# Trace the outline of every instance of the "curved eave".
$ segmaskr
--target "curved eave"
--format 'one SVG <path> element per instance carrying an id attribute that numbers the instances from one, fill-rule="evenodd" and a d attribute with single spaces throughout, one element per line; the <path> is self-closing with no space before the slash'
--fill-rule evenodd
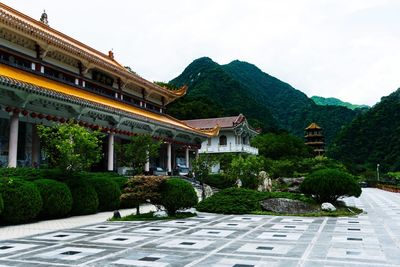
<path id="1" fill-rule="evenodd" d="M 82 43 L 77 40 L 66 35 L 54 29 L 49 26 L 26 15 L 0 2 L 0 23 L 4 25 L 4 27 L 13 29 L 15 31 L 39 43 L 44 43 L 57 49 L 61 49 L 63 51 L 82 61 L 89 61 L 94 63 L 129 80 L 142 86 L 146 89 L 151 89 L 172 99 L 167 102 L 171 102 L 177 98 L 183 96 L 186 92 L 187 88 L 182 88 L 175 91 L 169 90 L 150 82 L 136 74 L 130 72 L 114 59 L 105 54 Z"/>
<path id="2" fill-rule="evenodd" d="M 212 131 L 203 131 L 189 126 L 179 120 L 167 115 L 150 112 L 124 103 L 88 92 L 82 90 L 74 87 L 50 80 L 46 78 L 39 76 L 4 65 L 0 64 L 0 75 L 15 81 L 18 86 L 21 83 L 44 91 L 48 91 L 70 97 L 82 102 L 89 103 L 94 106 L 101 106 L 108 109 L 120 111 L 140 117 L 146 120 L 167 125 L 167 126 L 202 136 L 203 137 L 209 137 L 214 136 L 216 130 Z"/>

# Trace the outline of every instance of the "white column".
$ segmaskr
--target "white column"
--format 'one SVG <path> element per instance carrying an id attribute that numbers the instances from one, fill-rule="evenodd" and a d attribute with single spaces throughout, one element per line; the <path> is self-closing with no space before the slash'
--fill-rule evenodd
<path id="1" fill-rule="evenodd" d="M 186 167 L 189 168 L 189 147 L 186 147 L 185 156 L 186 163 Z"/>
<path id="2" fill-rule="evenodd" d="M 146 153 L 147 160 L 145 164 L 145 172 L 149 172 L 150 170 L 150 162 L 149 153 L 147 150 Z"/>
<path id="3" fill-rule="evenodd" d="M 8 166 L 9 167 L 17 167 L 17 156 L 18 138 L 19 118 L 19 114 L 15 113 L 11 116 L 10 120 L 10 124 L 9 145 Z"/>
<path id="4" fill-rule="evenodd" d="M 112 133 L 110 133 L 108 139 L 108 153 L 107 170 L 109 171 L 113 171 L 114 169 L 114 134 Z"/>
<path id="5" fill-rule="evenodd" d="M 40 163 L 40 138 L 37 132 L 36 124 L 32 124 L 32 166 L 34 167 L 38 167 Z"/>
<path id="6" fill-rule="evenodd" d="M 172 152 L 171 154 L 172 148 L 172 144 L 170 143 L 168 143 L 167 152 L 167 171 L 171 173 L 172 173 Z"/>

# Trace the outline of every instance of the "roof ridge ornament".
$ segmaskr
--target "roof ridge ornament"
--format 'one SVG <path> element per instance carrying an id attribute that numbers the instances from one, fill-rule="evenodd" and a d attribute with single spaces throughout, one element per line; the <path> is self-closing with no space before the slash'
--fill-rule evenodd
<path id="1" fill-rule="evenodd" d="M 43 23 L 47 25 L 49 25 L 48 22 L 48 16 L 45 10 L 44 10 L 41 16 L 40 21 Z"/>

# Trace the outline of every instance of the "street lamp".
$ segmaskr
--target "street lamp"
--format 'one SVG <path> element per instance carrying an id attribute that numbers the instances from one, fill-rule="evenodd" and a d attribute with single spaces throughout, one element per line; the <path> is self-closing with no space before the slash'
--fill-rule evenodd
<path id="1" fill-rule="evenodd" d="M 377 177 L 378 183 L 380 179 L 379 176 L 379 169 L 380 165 L 378 162 L 377 167 Z"/>

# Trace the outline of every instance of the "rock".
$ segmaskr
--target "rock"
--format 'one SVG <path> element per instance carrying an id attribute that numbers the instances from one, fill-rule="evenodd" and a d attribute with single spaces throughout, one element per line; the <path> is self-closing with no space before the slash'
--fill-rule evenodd
<path id="1" fill-rule="evenodd" d="M 301 201 L 284 198 L 270 198 L 272 199 L 267 199 L 260 202 L 261 206 L 262 206 L 263 210 L 268 211 L 279 213 L 290 214 L 294 214 L 309 213 L 317 211 L 310 205 Z"/>
<path id="2" fill-rule="evenodd" d="M 284 184 L 288 185 L 289 186 L 297 186 L 299 185 L 304 181 L 305 177 L 291 178 L 285 178 L 281 177 L 277 179 L 278 182 Z"/>
<path id="3" fill-rule="evenodd" d="M 157 211 L 153 213 L 153 217 L 161 217 L 159 218 L 163 217 L 167 217 L 168 215 L 166 211 Z"/>
<path id="4" fill-rule="evenodd" d="M 336 211 L 336 209 L 334 205 L 328 202 L 324 202 L 326 203 L 322 203 L 321 208 L 324 211 Z"/>

